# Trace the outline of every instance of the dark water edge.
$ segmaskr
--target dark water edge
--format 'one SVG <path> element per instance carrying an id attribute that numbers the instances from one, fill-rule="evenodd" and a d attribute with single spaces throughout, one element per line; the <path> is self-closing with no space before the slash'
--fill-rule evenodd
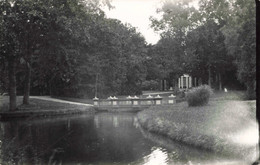
<path id="1" fill-rule="evenodd" d="M 154 133 L 150 132 L 146 130 L 141 127 L 139 127 L 144 137 L 158 144 L 164 148 L 167 148 L 169 152 L 169 164 L 188 164 L 186 163 L 195 164 L 202 164 L 200 165 L 209 164 L 253 164 L 251 163 L 255 160 L 256 154 L 256 150 L 254 149 L 251 150 L 250 153 L 244 153 L 242 157 L 241 156 L 242 154 L 235 155 L 235 154 L 218 153 L 208 150 L 191 146 L 187 144 L 181 143 L 183 142 L 174 141 L 167 137 Z"/>
<path id="2" fill-rule="evenodd" d="M 149 133 L 141 129 L 136 118 L 135 113 L 98 113 L 96 114 L 88 114 L 57 117 L 19 120 L 15 120 L 6 122 L 0 122 L 0 164 L 121 164 L 139 165 L 144 164 L 186 164 L 192 162 L 204 164 L 208 162 L 235 161 L 246 162 L 242 159 L 227 158 L 207 151 L 200 150 L 164 139 Z"/>

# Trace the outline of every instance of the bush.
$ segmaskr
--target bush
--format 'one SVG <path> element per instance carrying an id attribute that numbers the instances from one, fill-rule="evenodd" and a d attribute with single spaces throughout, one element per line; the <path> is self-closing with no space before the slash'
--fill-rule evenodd
<path id="1" fill-rule="evenodd" d="M 186 93 L 186 99 L 188 103 L 189 106 L 199 106 L 206 105 L 208 103 L 209 99 L 209 98 L 213 93 L 212 89 L 207 85 L 203 85 L 192 89 Z"/>

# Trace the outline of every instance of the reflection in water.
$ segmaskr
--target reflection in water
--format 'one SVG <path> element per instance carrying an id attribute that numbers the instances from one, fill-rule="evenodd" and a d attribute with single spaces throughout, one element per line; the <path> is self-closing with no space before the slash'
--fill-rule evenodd
<path id="1" fill-rule="evenodd" d="M 28 120 L 4 122 L 0 122 L 0 164 L 122 164 L 143 165 L 187 164 L 194 162 L 204 162 L 210 160 L 224 160 L 217 155 L 203 152 L 186 146 L 165 140 L 155 139 L 153 142 L 154 136 L 146 133 L 140 128 L 135 114 L 129 113 L 119 114 L 105 113 L 101 113 L 94 115 L 83 115 L 68 117 Z"/>
<path id="2" fill-rule="evenodd" d="M 68 119 L 67 124 L 68 131 L 70 131 L 70 119 Z"/>
<path id="3" fill-rule="evenodd" d="M 136 116 L 134 117 L 133 126 L 136 128 L 140 127 L 139 126 L 138 120 Z"/>
<path id="4" fill-rule="evenodd" d="M 168 158 L 167 151 L 162 149 L 163 148 L 153 148 L 155 147 L 151 148 L 154 150 L 149 155 L 144 157 L 144 163 L 142 164 L 147 165 L 167 165 L 168 163 Z"/>
<path id="5" fill-rule="evenodd" d="M 113 125 L 114 127 L 118 127 L 118 120 L 117 116 L 113 116 L 112 119 L 113 117 Z"/>
<path id="6" fill-rule="evenodd" d="M 94 119 L 95 127 L 97 128 L 101 127 L 99 125 L 99 119 L 98 115 L 94 117 Z"/>
<path id="7" fill-rule="evenodd" d="M 1 146 L 0 160 L 7 164 L 23 163 L 30 164 L 66 164 L 89 163 L 95 164 L 100 163 L 129 163 L 141 159 L 143 155 L 148 155 L 150 151 L 150 148 L 155 144 L 147 142 L 138 129 L 134 125 L 134 118 L 135 114 L 117 114 L 101 113 L 96 115 L 87 115 L 68 117 L 61 117 L 57 118 L 17 121 L 13 121 L 0 123 L 1 128 L 0 139 L 3 142 Z"/>
<path id="8" fill-rule="evenodd" d="M 245 129 L 238 133 L 232 135 L 230 138 L 233 142 L 240 144 L 247 145 L 256 145 L 259 140 L 259 136 L 258 127 L 256 123 L 252 123 L 254 124 L 250 124 L 252 125 L 246 129 Z"/>

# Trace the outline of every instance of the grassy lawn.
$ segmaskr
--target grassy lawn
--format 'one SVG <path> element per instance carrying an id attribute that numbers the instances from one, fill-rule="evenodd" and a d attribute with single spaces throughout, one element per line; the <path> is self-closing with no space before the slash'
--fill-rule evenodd
<path id="1" fill-rule="evenodd" d="M 66 103 L 62 103 L 50 101 L 37 99 L 30 99 L 30 105 L 22 105 L 22 101 L 23 97 L 22 96 L 18 96 L 17 99 L 17 110 L 20 111 L 27 111 L 46 110 L 60 110 L 77 109 L 82 110 L 86 109 L 86 106 L 80 105 L 70 104 Z M 0 96 L 0 110 L 1 112 L 6 111 L 8 111 L 9 107 L 9 97 L 7 96 Z"/>
<path id="2" fill-rule="evenodd" d="M 222 91 L 214 91 L 214 93 L 212 97 L 209 99 L 217 101 L 216 100 L 218 100 L 218 101 L 223 100 L 221 101 L 226 100 L 245 100 L 246 98 L 246 91 L 230 91 L 226 92 Z"/>
<path id="3" fill-rule="evenodd" d="M 236 135 L 251 127 L 256 128 L 256 101 L 242 101 L 238 97 L 237 100 L 232 100 L 236 94 L 228 95 L 229 99 L 225 99 L 220 95 L 212 99 L 216 101 L 210 101 L 208 105 L 196 107 L 189 107 L 186 102 L 184 102 L 173 105 L 155 106 L 138 113 L 138 120 L 142 127 L 151 132 L 158 133 L 174 140 L 182 142 L 190 145 L 209 150 L 227 155 L 237 155 L 244 156 L 252 151 L 253 146 L 255 149 L 255 144 L 250 145 L 244 144 L 234 140 Z"/>

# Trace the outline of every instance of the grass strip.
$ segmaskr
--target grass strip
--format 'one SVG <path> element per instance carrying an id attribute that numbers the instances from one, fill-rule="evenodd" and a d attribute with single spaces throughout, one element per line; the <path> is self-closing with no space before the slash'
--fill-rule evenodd
<path id="1" fill-rule="evenodd" d="M 137 114 L 138 120 L 141 126 L 148 131 L 165 136 L 173 140 L 177 141 L 200 148 L 227 155 L 237 155 L 246 157 L 248 155 L 253 154 L 255 146 L 247 146 L 233 142 L 230 137 L 242 130 L 248 128 L 250 124 L 255 122 L 255 101 L 210 101 L 209 105 L 194 107 L 188 107 L 187 102 L 180 103 L 173 106 L 168 105 L 160 106 L 154 106 Z"/>

